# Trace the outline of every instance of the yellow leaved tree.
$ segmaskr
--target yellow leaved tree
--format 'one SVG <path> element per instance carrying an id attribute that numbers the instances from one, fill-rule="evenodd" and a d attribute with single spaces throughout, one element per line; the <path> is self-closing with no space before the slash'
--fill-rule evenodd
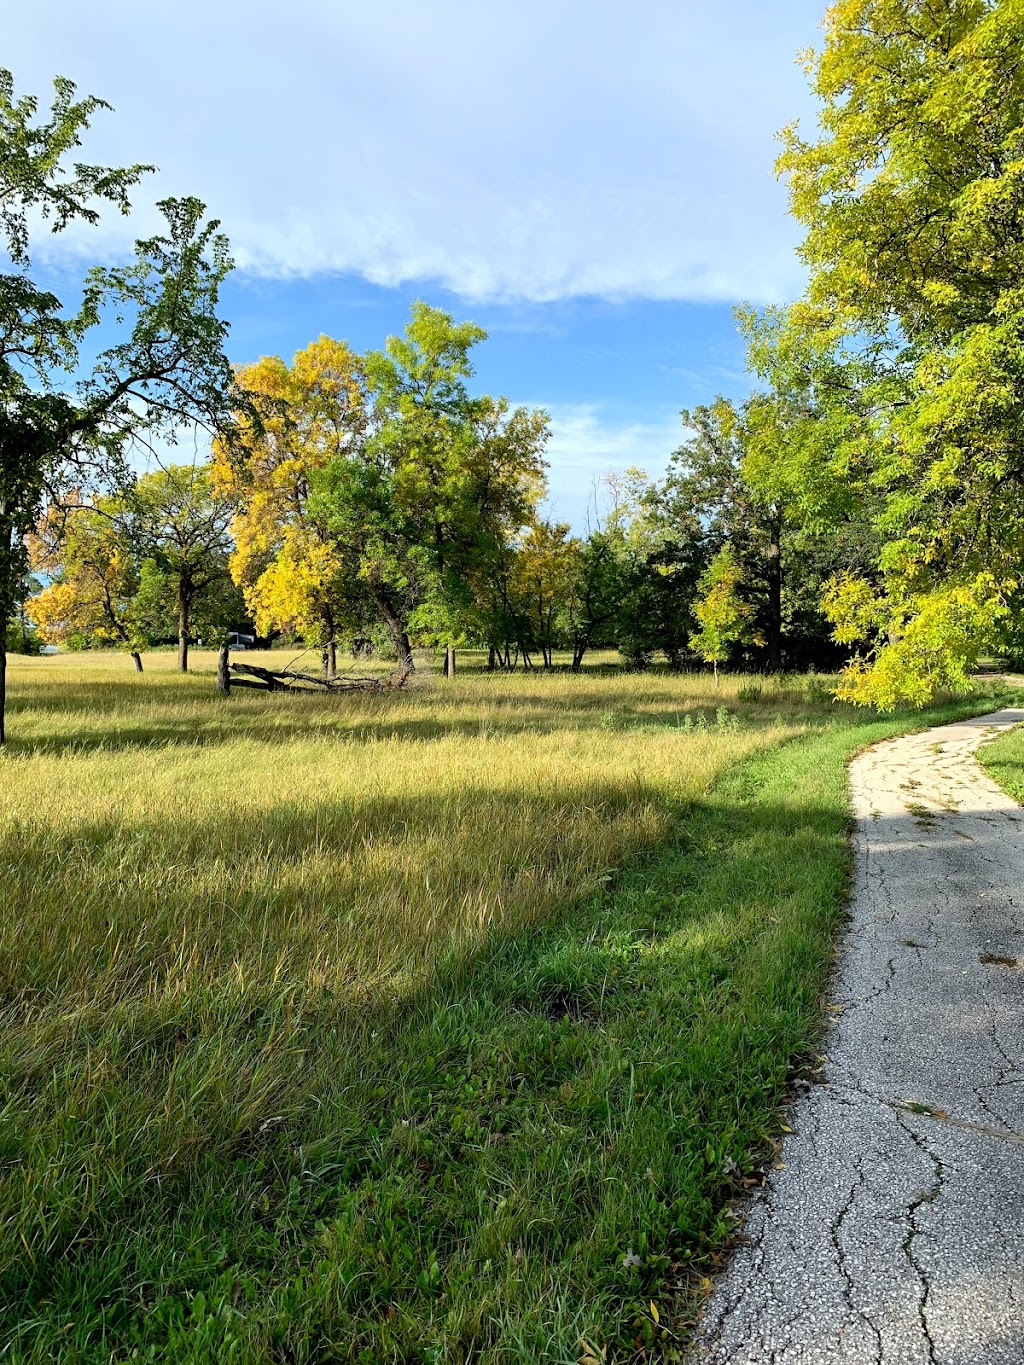
<path id="1" fill-rule="evenodd" d="M 367 412 L 361 362 L 345 343 L 323 336 L 296 354 L 290 367 L 280 357 L 266 357 L 237 371 L 237 384 L 251 399 L 260 421 L 239 412 L 233 439 L 215 444 L 212 469 L 216 489 L 240 504 L 231 528 L 235 545 L 230 568 L 261 633 L 288 629 L 323 647 L 328 677 L 336 674 L 336 638 L 356 616 L 361 585 L 341 546 L 309 505 L 316 473 L 336 458 L 356 451 L 366 431 Z"/>

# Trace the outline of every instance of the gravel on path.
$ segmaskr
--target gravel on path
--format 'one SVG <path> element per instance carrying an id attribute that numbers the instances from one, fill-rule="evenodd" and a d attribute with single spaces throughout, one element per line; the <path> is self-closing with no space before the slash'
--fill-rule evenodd
<path id="1" fill-rule="evenodd" d="M 1024 812 L 986 776 L 973 756 L 978 744 L 1024 719 L 1015 708 L 885 742 L 859 756 L 850 767 L 856 866 L 850 912 L 831 995 L 836 1018 L 829 1037 L 824 1079 L 793 1107 L 778 1167 L 748 1212 L 742 1241 L 703 1311 L 693 1359 L 706 1365 L 1024 1365 Z"/>

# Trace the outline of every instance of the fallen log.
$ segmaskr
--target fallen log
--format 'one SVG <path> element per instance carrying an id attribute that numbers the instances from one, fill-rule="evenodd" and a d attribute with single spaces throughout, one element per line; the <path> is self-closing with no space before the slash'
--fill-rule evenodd
<path id="1" fill-rule="evenodd" d="M 229 684 L 269 691 L 305 691 L 310 684 L 331 691 L 355 691 L 376 692 L 403 687 L 411 675 L 411 670 L 404 668 L 392 677 L 385 678 L 344 676 L 331 678 L 305 673 L 270 669 L 251 664 L 231 663 Z"/>

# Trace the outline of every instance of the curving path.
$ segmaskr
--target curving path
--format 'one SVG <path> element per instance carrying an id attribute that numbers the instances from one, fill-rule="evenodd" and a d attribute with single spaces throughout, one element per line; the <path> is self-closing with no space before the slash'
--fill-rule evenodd
<path id="1" fill-rule="evenodd" d="M 980 742 L 1024 719 L 1024 710 L 1008 710 L 879 744 L 851 765 L 856 867 L 850 915 L 833 989 L 836 1020 L 830 1038 L 824 1084 L 809 1090 L 790 1113 L 793 1128 L 766 1190 L 749 1211 L 743 1241 L 704 1310 L 694 1359 L 717 1365 L 1024 1365 L 1024 812 L 985 775 L 972 755 Z"/>

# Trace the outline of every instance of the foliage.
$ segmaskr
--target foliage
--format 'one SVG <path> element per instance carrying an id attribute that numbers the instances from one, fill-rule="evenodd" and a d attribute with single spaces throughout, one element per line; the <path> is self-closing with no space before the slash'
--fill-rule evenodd
<path id="1" fill-rule="evenodd" d="M 404 337 L 389 337 L 384 350 L 367 355 L 364 370 L 373 408 L 368 436 L 358 449 L 336 455 L 317 477 L 311 509 L 354 560 L 357 580 L 371 599 L 377 618 L 388 630 L 400 659 L 412 662 L 409 632 L 413 611 L 419 628 L 438 637 L 459 635 L 476 616 L 474 598 L 513 537 L 531 521 L 543 487 L 543 451 L 548 432 L 546 413 L 511 407 L 505 398 L 471 397 L 465 382 L 473 375 L 469 352 L 487 333 L 470 323 L 457 324 L 444 311 L 416 302 Z"/>
<path id="2" fill-rule="evenodd" d="M 910 596 L 898 608 L 891 598 L 884 603 L 872 595 L 868 585 L 855 579 L 837 579 L 825 600 L 839 638 L 857 642 L 884 629 L 895 637 L 878 650 L 871 661 L 858 657 L 849 664 L 836 695 L 842 700 L 870 704 L 888 712 L 904 701 L 922 707 L 937 693 L 966 692 L 972 688 L 971 674 L 976 666 L 978 641 L 997 638 L 999 622 L 1005 611 L 991 583 L 984 577 L 972 584 L 945 586 L 931 593 Z"/>
<path id="3" fill-rule="evenodd" d="M 571 593 L 567 606 L 569 640 L 572 653 L 572 670 L 578 671 L 589 649 L 616 642 L 619 616 L 625 585 L 621 540 L 614 531 L 595 530 L 588 535 L 580 547 L 576 571 L 571 582 Z"/>
<path id="4" fill-rule="evenodd" d="M 515 617 L 515 638 L 528 658 L 532 652 L 539 652 L 545 667 L 551 668 L 555 650 L 565 648 L 572 638 L 571 604 L 574 598 L 581 566 L 582 546 L 578 538 L 571 536 L 569 524 L 540 521 L 527 532 L 514 557 L 511 587 L 512 601 L 519 607 Z"/>
<path id="5" fill-rule="evenodd" d="M 701 580 L 699 587 L 701 595 L 693 606 L 700 628 L 691 638 L 691 646 L 707 661 L 714 665 L 716 676 L 719 663 L 726 661 L 733 645 L 750 637 L 752 610 L 741 596 L 742 572 L 731 548 L 727 544 L 715 556 Z"/>
<path id="6" fill-rule="evenodd" d="M 43 583 L 31 573 L 25 573 L 17 587 L 14 595 L 16 611 L 7 624 L 5 647 L 7 653 L 17 653 L 27 655 L 38 655 L 45 642 L 36 629 L 27 611 L 27 604 L 33 595 L 41 589 Z"/>
<path id="7" fill-rule="evenodd" d="M 0 230 L 10 266 L 0 277 L 0 604 L 1 641 L 27 564 L 26 542 L 45 502 L 59 502 L 71 487 L 81 491 L 89 480 L 112 481 L 125 474 L 124 452 L 134 444 L 149 448 L 156 439 L 174 440 L 184 423 L 218 424 L 226 413 L 233 378 L 223 349 L 226 327 L 217 313 L 220 284 L 230 268 L 226 242 L 197 199 L 165 200 L 159 206 L 166 224 L 164 232 L 137 244 L 131 265 L 90 270 L 77 313 L 32 280 L 30 244 L 33 227 L 48 222 L 58 232 L 77 219 L 95 223 L 104 203 L 128 212 L 128 195 L 146 167 L 112 169 L 70 160 L 95 111 L 107 107 L 97 99 L 74 100 L 74 84 L 59 77 L 49 118 L 40 121 L 35 97 L 15 98 L 12 74 L 0 70 Z M 90 333 L 106 315 L 114 316 L 122 339 L 104 351 L 83 375 L 81 360 Z M 0 653 L 0 742 L 3 738 L 4 658 Z"/>
<path id="8" fill-rule="evenodd" d="M 673 455 L 666 479 L 658 491 L 663 516 L 674 525 L 683 544 L 689 543 L 687 587 L 692 602 L 696 579 L 721 549 L 727 545 L 741 569 L 741 598 L 750 608 L 751 630 L 735 640 L 729 656 L 731 665 L 775 672 L 783 668 L 828 667 L 840 662 L 819 602 L 829 574 L 863 566 L 866 518 L 857 504 L 836 509 L 826 528 L 808 502 L 807 490 L 789 485 L 787 472 L 799 454 L 804 455 L 805 431 L 816 419 L 807 414 L 806 396 L 783 392 L 776 373 L 774 388 L 739 405 L 719 397 L 713 404 L 682 413 L 688 439 Z"/>
<path id="9" fill-rule="evenodd" d="M 138 477 L 130 496 L 132 534 L 143 562 L 148 564 L 145 581 L 147 608 L 151 620 L 164 620 L 167 633 L 178 636 L 180 669 L 187 672 L 189 644 L 197 634 L 223 633 L 244 620 L 244 605 L 239 594 L 232 590 L 228 561 L 232 545 L 229 530 L 234 510 L 232 502 L 214 495 L 213 475 L 209 466 L 171 465 Z"/>
<path id="10" fill-rule="evenodd" d="M 643 471 L 632 469 L 616 481 L 618 485 L 607 526 L 618 542 L 621 568 L 621 582 L 615 639 L 629 669 L 644 670 L 659 651 L 673 669 L 680 669 L 689 656 L 689 638 L 697 624 L 692 609 L 707 553 L 703 526 L 698 515 L 685 513 L 675 504 L 668 479 L 659 484 L 652 483 Z"/>
<path id="11" fill-rule="evenodd" d="M 879 587 L 883 617 L 869 651 L 849 672 L 846 693 L 867 702 L 922 701 L 944 682 L 963 681 L 981 649 L 1020 634 L 1022 521 L 1020 491 L 1024 470 L 1024 294 L 1020 286 L 1024 256 L 1024 77 L 1018 57 L 1024 38 L 1024 14 L 1018 4 L 977 0 L 842 0 L 828 12 L 824 49 L 807 60 L 821 104 L 819 137 L 811 142 L 789 128 L 779 167 L 789 178 L 793 211 L 808 231 L 802 252 L 811 272 L 806 297 L 794 306 L 771 347 L 774 368 L 801 369 L 816 385 L 817 408 L 833 431 L 832 449 L 815 465 L 811 439 L 787 461 L 792 485 L 806 479 L 824 506 L 842 496 L 862 498 L 884 542 L 869 583 Z"/>
<path id="12" fill-rule="evenodd" d="M 115 643 L 135 655 L 152 641 L 135 608 L 140 582 L 138 557 L 130 535 L 122 497 L 106 496 L 93 503 L 68 506 L 44 519 L 30 544 L 34 568 L 50 576 L 50 582 L 28 601 L 26 611 L 45 643 L 73 647 Z"/>
<path id="13" fill-rule="evenodd" d="M 148 645 L 177 637 L 186 654 L 191 638 L 221 634 L 244 620 L 244 605 L 227 572 L 228 539 L 225 533 L 232 506 L 214 498 L 208 468 L 172 465 L 139 477 L 129 491 L 51 510 L 29 542 L 34 565 L 51 579 L 28 603 L 27 612 L 46 641 L 78 648 L 115 643 L 131 653 L 141 671 L 139 652 Z"/>
<path id="14" fill-rule="evenodd" d="M 371 612 L 358 580 L 358 565 L 353 551 L 330 533 L 324 517 L 315 515 L 310 504 L 317 474 L 334 459 L 358 458 L 369 421 L 361 361 L 344 343 L 323 336 L 295 355 L 291 367 L 276 356 L 239 369 L 236 382 L 249 401 L 249 410 L 239 412 L 233 435 L 214 444 L 213 476 L 216 492 L 233 499 L 238 510 L 230 527 L 234 542 L 230 569 L 261 634 L 283 629 L 330 648 L 343 629 L 360 634 Z"/>

